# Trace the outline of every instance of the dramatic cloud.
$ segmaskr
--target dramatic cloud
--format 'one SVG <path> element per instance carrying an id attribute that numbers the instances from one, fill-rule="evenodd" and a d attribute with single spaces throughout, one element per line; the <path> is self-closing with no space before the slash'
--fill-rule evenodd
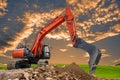
<path id="1" fill-rule="evenodd" d="M 71 0 L 66 0 L 66 1 L 68 4 L 73 6 L 74 8 L 74 10 L 73 11 L 76 17 L 77 23 L 77 30 L 79 37 L 82 37 L 83 38 L 89 42 L 93 42 L 109 37 L 109 35 L 112 36 L 118 35 L 120 33 L 119 28 L 120 27 L 114 27 L 118 29 L 113 29 L 117 32 L 115 32 L 111 30 L 113 26 L 111 25 L 107 25 L 110 24 L 116 24 L 116 22 L 119 26 L 120 15 L 120 11 L 118 5 L 115 1 L 116 0 L 107 1 L 109 0 L 103 1 L 105 0 L 84 0 L 78 1 L 80 0 L 75 0 L 69 1 Z M 92 37 L 92 39 L 88 38 L 91 37 Z M 106 7 L 104 6 L 109 5 Z M 100 28 L 101 26 L 101 30 Z M 107 27 L 107 31 L 106 29 Z M 107 3 L 109 4 L 106 4 Z M 97 31 L 98 30 L 100 31 Z"/>
<path id="2" fill-rule="evenodd" d="M 6 14 L 7 10 L 6 7 L 7 9 L 7 4 L 8 4 L 6 0 L 0 0 L 0 17 Z"/>
<path id="3" fill-rule="evenodd" d="M 111 1 L 105 0 L 66 0 L 66 4 L 68 4 L 71 8 L 76 20 L 77 33 L 80 38 L 82 38 L 88 42 L 91 43 L 113 36 L 119 35 L 120 33 L 120 22 L 119 24 L 120 18 L 120 12 L 119 7 L 116 1 L 114 0 L 109 0 Z M 25 11 L 23 17 L 18 17 L 18 21 L 22 22 L 24 25 L 24 27 L 21 32 L 17 33 L 15 37 L 14 42 L 12 41 L 6 42 L 9 44 L 14 46 L 10 48 L 8 47 L 9 49 L 6 48 L 5 51 L 15 48 L 22 40 L 28 37 L 33 33 L 35 33 L 36 34 L 39 30 L 45 26 L 57 16 L 61 14 L 66 9 L 62 7 L 57 7 L 59 8 L 51 8 L 50 10 L 42 12 L 29 10 L 30 11 Z M 46 35 L 46 38 L 60 40 L 58 39 L 63 39 L 67 41 L 71 40 L 69 35 L 68 30 L 65 23 L 64 23 L 60 25 L 60 26 L 55 29 L 50 33 Z M 0 0 L 1 5 L 0 3 L 0 11 L 1 9 L 4 10 L 4 9 L 6 10 L 7 5 L 6 0 L 2 0 L 1 2 Z M 33 3 L 32 5 L 34 9 L 41 9 L 41 6 L 37 4 Z M 6 25 L 3 29 L 4 33 L 5 32 L 8 30 Z M 50 5 L 46 6 L 49 7 L 49 6 Z M 71 46 L 69 45 L 68 45 L 66 46 Z M 107 3 L 109 4 L 106 4 Z M 9 22 L 9 19 L 8 20 Z"/>
<path id="4" fill-rule="evenodd" d="M 71 44 L 67 44 L 68 47 L 72 47 L 74 45 Z"/>
<path id="5" fill-rule="evenodd" d="M 114 30 L 114 31 L 119 33 L 120 31 L 120 24 L 118 24 L 114 26 L 110 29 Z"/>
<path id="6" fill-rule="evenodd" d="M 115 63 L 119 63 L 120 62 L 120 58 L 113 61 Z"/>
<path id="7" fill-rule="evenodd" d="M 101 49 L 102 57 L 103 58 L 108 57 L 112 56 L 111 55 L 107 53 L 106 49 Z"/>
<path id="8" fill-rule="evenodd" d="M 0 57 L 3 57 L 11 59 L 13 58 L 11 56 L 7 56 L 3 54 L 0 54 Z"/>
<path id="9" fill-rule="evenodd" d="M 83 56 L 88 58 L 89 56 L 89 54 L 88 53 L 84 53 L 86 54 Z"/>
<path id="10" fill-rule="evenodd" d="M 83 38 L 88 42 L 92 43 L 99 40 L 112 36 L 114 36 L 120 34 L 119 25 L 120 24 L 116 24 L 119 26 L 117 27 L 111 25 L 109 26 L 106 25 L 112 23 L 112 22 L 116 22 L 116 23 L 120 20 L 120 16 L 119 12 L 120 12 L 118 5 L 114 0 L 112 0 L 108 6 L 108 7 L 103 8 L 106 4 L 107 3 L 103 0 L 80 0 L 82 1 L 74 0 L 66 0 L 67 4 L 71 5 L 73 8 L 73 10 L 72 11 L 75 16 L 77 25 L 77 33 L 79 36 L 79 37 Z M 43 27 L 49 23 L 51 21 L 57 16 L 64 11 L 63 8 L 59 8 L 59 9 L 50 10 L 49 12 L 45 12 L 41 13 L 37 12 L 26 12 L 25 14 L 25 18 L 23 19 L 22 20 L 24 24 L 25 24 L 27 28 L 29 28 L 33 29 L 33 25 L 35 29 L 36 27 L 36 31 L 38 31 Z M 54 30 L 45 37 L 50 38 L 52 38 L 57 40 L 59 39 L 63 39 L 70 40 L 70 37 L 66 26 L 64 22 L 64 24 Z M 94 28 L 97 29 L 97 27 L 100 28 L 100 27 L 104 29 L 102 31 L 94 30 Z M 39 8 L 39 6 L 34 4 L 35 7 Z M 32 33 L 33 30 L 32 29 L 30 33 Z M 105 25 L 107 26 L 102 26 Z M 107 27 L 107 31 L 106 29 Z"/>
<path id="11" fill-rule="evenodd" d="M 2 31 L 5 33 L 7 32 L 8 28 L 8 26 L 4 26 L 6 27 L 3 27 Z"/>
<path id="12" fill-rule="evenodd" d="M 75 58 L 77 56 L 70 55 L 69 57 L 71 58 Z"/>
<path id="13" fill-rule="evenodd" d="M 68 50 L 66 49 L 58 49 L 62 52 L 66 52 Z"/>

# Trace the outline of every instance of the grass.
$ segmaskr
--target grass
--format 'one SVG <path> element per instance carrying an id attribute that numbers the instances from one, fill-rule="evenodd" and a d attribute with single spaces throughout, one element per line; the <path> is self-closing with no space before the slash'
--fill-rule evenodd
<path id="1" fill-rule="evenodd" d="M 120 66 L 105 66 L 99 65 L 96 70 L 95 75 L 100 78 L 120 78 Z M 82 64 L 78 65 L 87 72 L 89 72 L 89 69 L 88 65 L 80 65 Z M 0 70 L 7 69 L 6 65 L 2 65 L 4 66 L 0 66 Z M 63 66 L 66 64 L 56 64 L 56 66 Z M 34 67 L 38 66 L 35 64 L 30 65 L 33 67 Z M 65 65 L 68 66 L 68 64 Z"/>
<path id="2" fill-rule="evenodd" d="M 96 69 L 95 75 L 99 77 L 110 78 L 120 78 L 120 66 L 98 66 L 97 71 Z"/>
<path id="3" fill-rule="evenodd" d="M 31 67 L 37 67 L 37 64 L 32 64 Z"/>
<path id="4" fill-rule="evenodd" d="M 2 65 L 1 67 L 0 65 L 0 70 L 4 70 L 8 68 L 7 67 L 6 65 Z"/>
<path id="5" fill-rule="evenodd" d="M 120 78 L 120 66 L 105 66 L 99 65 L 96 70 L 95 74 L 94 75 L 100 78 Z M 81 68 L 87 72 L 89 72 L 89 68 L 88 65 L 79 65 Z M 57 66 L 63 66 L 65 64 L 57 64 Z M 68 67 L 68 64 L 67 65 Z"/>

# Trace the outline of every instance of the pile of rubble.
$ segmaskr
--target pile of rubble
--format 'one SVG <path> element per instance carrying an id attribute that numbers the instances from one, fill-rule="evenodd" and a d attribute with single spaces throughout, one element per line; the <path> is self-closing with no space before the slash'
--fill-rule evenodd
<path id="1" fill-rule="evenodd" d="M 64 67 L 51 66 L 51 65 L 39 67 L 31 68 L 23 69 L 7 70 L 1 70 L 0 73 L 0 80 L 108 80 L 106 79 L 100 79 L 88 74 L 89 73 L 87 73 L 74 63 L 68 66 Z"/>

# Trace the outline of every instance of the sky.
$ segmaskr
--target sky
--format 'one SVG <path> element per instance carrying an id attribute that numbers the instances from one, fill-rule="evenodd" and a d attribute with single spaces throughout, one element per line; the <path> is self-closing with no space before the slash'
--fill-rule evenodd
<path id="1" fill-rule="evenodd" d="M 93 44 L 99 48 L 102 52 L 102 58 L 100 62 L 100 64 L 107 65 L 114 65 L 120 62 L 120 48 L 119 50 L 120 42 L 120 12 L 120 0 L 58 0 L 7 0 L 0 0 L 0 52 L 0 61 L 5 58 L 9 60 L 10 59 L 11 59 L 10 53 L 11 55 L 10 50 L 14 49 L 21 43 L 25 45 L 29 48 L 31 48 L 34 41 L 36 35 L 39 30 L 46 25 L 51 21 L 57 16 L 64 12 L 65 8 L 68 6 L 70 7 L 75 17 L 78 36 L 83 39 L 87 42 Z M 88 53 L 80 49 L 74 49 L 71 45 L 70 37 L 65 23 L 62 23 L 62 24 L 52 31 L 51 33 L 47 34 L 43 42 L 44 43 L 50 44 L 51 48 L 51 53 L 52 55 L 50 61 L 52 63 L 69 63 L 74 62 L 83 64 L 87 64 L 89 58 Z"/>

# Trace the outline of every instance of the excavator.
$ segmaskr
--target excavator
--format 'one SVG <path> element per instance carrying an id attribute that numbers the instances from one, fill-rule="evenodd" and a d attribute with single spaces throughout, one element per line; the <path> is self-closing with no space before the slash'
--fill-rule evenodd
<path id="1" fill-rule="evenodd" d="M 47 25 L 41 29 L 39 30 L 37 34 L 33 45 L 31 49 L 29 49 L 25 47 L 20 48 L 13 50 L 12 49 L 12 54 L 13 60 L 7 64 L 7 68 L 10 69 L 27 68 L 28 68 L 32 65 L 30 64 L 48 65 L 48 61 L 50 58 L 50 54 L 51 56 L 49 45 L 45 44 L 42 43 L 44 37 L 53 30 L 57 27 L 64 22 L 66 22 L 67 27 L 69 32 L 72 44 L 74 48 L 80 48 L 88 52 L 90 57 L 89 62 L 90 74 L 94 73 L 101 57 L 101 53 L 100 50 L 93 45 L 86 42 L 82 39 L 78 37 L 77 33 L 76 32 L 76 24 L 74 16 L 70 8 L 71 7 L 66 7 L 65 11 L 61 14 L 55 18 Z"/>

